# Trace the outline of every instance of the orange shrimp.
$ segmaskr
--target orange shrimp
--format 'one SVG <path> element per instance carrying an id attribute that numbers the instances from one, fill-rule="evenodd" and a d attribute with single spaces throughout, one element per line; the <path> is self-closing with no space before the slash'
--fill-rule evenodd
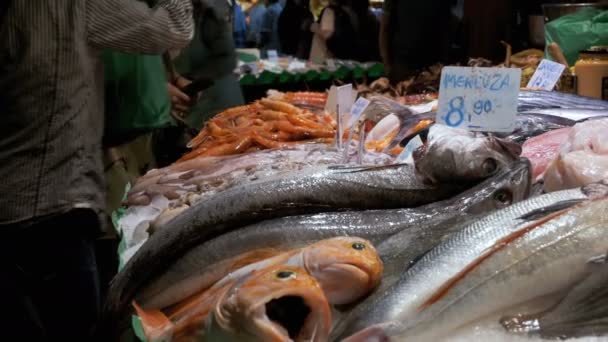
<path id="1" fill-rule="evenodd" d="M 276 126 L 279 130 L 294 134 L 300 135 L 304 137 L 321 138 L 329 138 L 334 136 L 335 132 L 330 130 L 312 129 L 308 129 L 296 126 L 287 121 L 276 121 Z"/>
<path id="2" fill-rule="evenodd" d="M 300 116 L 291 114 L 287 114 L 287 120 L 293 124 L 298 126 L 302 126 L 315 129 L 324 129 L 326 128 L 322 125 L 316 122 L 309 120 L 306 119 Z"/>
<path id="3" fill-rule="evenodd" d="M 269 108 L 269 109 L 286 113 L 291 114 L 297 114 L 303 112 L 300 109 L 288 103 L 280 101 L 276 101 L 265 99 L 261 99 L 259 102 L 265 107 Z"/>
<path id="4" fill-rule="evenodd" d="M 260 116 L 263 120 L 269 121 L 276 120 L 281 120 L 285 118 L 288 114 L 282 112 L 271 110 L 263 110 L 259 112 Z"/>

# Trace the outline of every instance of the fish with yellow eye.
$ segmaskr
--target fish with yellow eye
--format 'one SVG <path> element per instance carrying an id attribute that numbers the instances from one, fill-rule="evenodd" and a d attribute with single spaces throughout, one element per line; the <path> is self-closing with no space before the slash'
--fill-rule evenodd
<path id="1" fill-rule="evenodd" d="M 207 320 L 207 328 L 205 332 L 205 340 L 214 341 L 327 341 L 331 326 L 331 310 L 321 287 L 315 278 L 307 274 L 306 270 L 296 267 L 276 266 L 268 269 L 253 272 L 245 281 L 239 282 L 220 295 L 212 311 Z"/>
<path id="2" fill-rule="evenodd" d="M 364 239 L 353 237 L 339 237 L 320 241 L 302 248 L 281 253 L 272 257 L 248 264 L 249 252 L 245 255 L 243 260 L 234 264 L 236 269 L 214 284 L 211 288 L 194 295 L 164 311 L 166 319 L 153 321 L 145 318 L 153 317 L 152 313 L 163 316 L 159 310 L 146 310 L 136 307 L 139 315 L 142 319 L 146 331 L 172 331 L 174 336 L 187 335 L 192 326 L 198 327 L 209 313 L 219 292 L 233 285 L 238 279 L 242 279 L 259 270 L 277 266 L 301 267 L 318 281 L 326 296 L 329 303 L 337 305 L 353 303 L 366 295 L 379 285 L 383 271 L 383 264 L 377 252 L 371 243 Z"/>
<path id="3" fill-rule="evenodd" d="M 136 310 L 144 325 L 148 341 L 172 340 L 177 342 L 200 341 L 321 341 L 327 340 L 331 325 L 331 310 L 322 289 L 317 280 L 308 274 L 302 267 L 276 266 L 260 269 L 207 291 L 199 298 L 197 312 L 191 314 L 188 322 L 171 322 L 157 310 L 144 311 L 136 305 Z M 160 325 L 152 328 L 149 323 L 157 323 Z M 169 324 L 174 329 L 168 330 Z"/>

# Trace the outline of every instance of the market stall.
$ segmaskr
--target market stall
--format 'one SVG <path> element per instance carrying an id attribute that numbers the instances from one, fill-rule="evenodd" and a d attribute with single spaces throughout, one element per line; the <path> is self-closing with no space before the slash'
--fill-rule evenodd
<path id="1" fill-rule="evenodd" d="M 141 341 L 227 340 L 284 341 L 476 340 L 538 341 L 556 338 L 573 340 L 607 334 L 608 301 L 606 294 L 608 235 L 608 104 L 605 85 L 596 76 L 608 77 L 608 50 L 586 47 L 575 63 L 562 58 L 567 48 L 562 37 L 545 52 L 533 49 L 513 54 L 505 42 L 506 60 L 497 66 L 483 59 L 470 59 L 468 66 L 433 66 L 413 78 L 391 85 L 379 66 L 335 62 L 323 67 L 288 59 L 245 63 L 239 69 L 249 104 L 224 111 L 207 122 L 187 147 L 191 150 L 170 166 L 149 171 L 126 189 L 123 207 L 112 215 L 122 241 L 119 252 L 121 269 L 109 292 L 105 313 L 119 333 L 133 331 Z"/>

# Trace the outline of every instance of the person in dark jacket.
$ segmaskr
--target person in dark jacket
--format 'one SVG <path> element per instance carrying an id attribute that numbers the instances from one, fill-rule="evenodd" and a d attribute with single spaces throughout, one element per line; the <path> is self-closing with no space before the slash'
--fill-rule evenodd
<path id="1" fill-rule="evenodd" d="M 449 21 L 451 1 L 441 0 L 407 1 L 391 0 L 384 0 L 380 32 L 380 48 L 385 67 L 389 74 L 391 81 L 396 82 L 402 81 L 418 73 L 418 70 L 441 61 L 447 50 L 447 29 Z"/>
<path id="2" fill-rule="evenodd" d="M 282 53 L 304 59 L 308 58 L 309 53 L 312 40 L 312 34 L 309 29 L 314 20 L 312 13 L 309 7 L 309 2 L 306 0 L 288 0 L 279 18 L 278 29 L 280 44 Z"/>

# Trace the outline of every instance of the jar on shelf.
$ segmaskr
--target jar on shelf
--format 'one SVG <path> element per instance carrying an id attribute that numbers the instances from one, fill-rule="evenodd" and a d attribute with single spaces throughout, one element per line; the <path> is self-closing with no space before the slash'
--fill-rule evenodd
<path id="1" fill-rule="evenodd" d="M 606 100 L 608 100 L 608 46 L 602 46 L 598 47 L 593 47 L 588 50 L 580 51 L 579 58 L 575 65 L 575 70 L 577 78 L 577 84 L 578 94 L 582 96 L 586 96 Z"/>

